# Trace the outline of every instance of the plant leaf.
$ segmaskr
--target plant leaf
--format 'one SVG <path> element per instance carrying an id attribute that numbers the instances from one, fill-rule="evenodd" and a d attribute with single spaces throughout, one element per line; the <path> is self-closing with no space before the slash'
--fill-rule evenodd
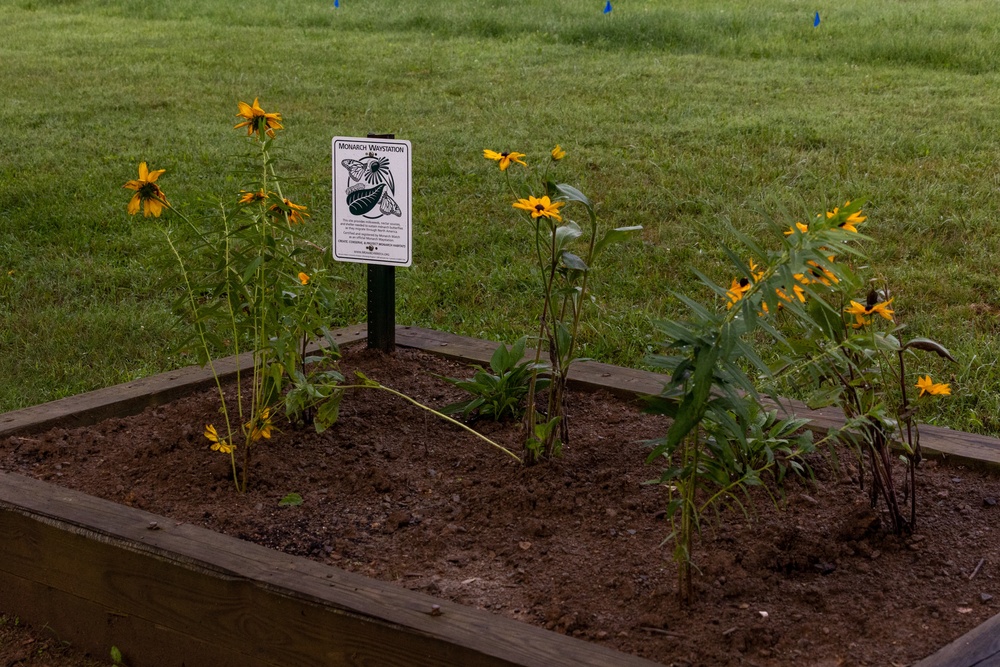
<path id="1" fill-rule="evenodd" d="M 577 255 L 568 251 L 563 251 L 561 255 L 561 259 L 565 266 L 571 269 L 582 271 L 587 271 L 590 269 L 584 260 Z"/>
<path id="2" fill-rule="evenodd" d="M 945 347 L 933 340 L 925 338 L 918 338 L 908 341 L 903 345 L 903 349 L 913 348 L 921 350 L 933 352 L 944 358 L 956 363 L 956 361 Z"/>
<path id="3" fill-rule="evenodd" d="M 593 253 L 593 257 L 598 256 L 607 246 L 627 240 L 631 236 L 639 232 L 644 228 L 640 225 L 635 226 L 621 227 L 609 230 L 605 234 L 596 244 Z"/>

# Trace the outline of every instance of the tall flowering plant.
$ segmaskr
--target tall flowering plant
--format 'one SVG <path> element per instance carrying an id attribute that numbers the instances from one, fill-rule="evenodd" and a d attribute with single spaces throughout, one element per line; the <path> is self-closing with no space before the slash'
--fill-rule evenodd
<path id="1" fill-rule="evenodd" d="M 921 459 L 915 413 L 935 396 L 950 394 L 950 387 L 925 375 L 913 386 L 907 376 L 907 361 L 919 351 L 929 351 L 951 360 L 949 352 L 933 340 L 921 337 L 904 341 L 887 290 L 869 289 L 862 298 L 866 283 L 850 269 L 851 258 L 861 257 L 859 226 L 866 220 L 859 200 L 817 216 L 811 224 L 796 222 L 778 236 L 778 249 L 770 249 L 732 229 L 752 256 L 747 260 L 725 247 L 737 274 L 726 287 L 699 273 L 700 281 L 718 296 L 715 306 L 677 295 L 690 311 L 685 319 L 667 319 L 658 323 L 665 353 L 651 356 L 650 363 L 671 373 L 661 394 L 648 398 L 650 411 L 669 415 L 673 420 L 664 437 L 651 442 L 653 449 L 647 461 L 665 464 L 659 482 L 668 488 L 668 508 L 682 604 L 692 597 L 693 537 L 700 528 L 702 514 L 715 503 L 730 500 L 739 503 L 737 491 L 761 484 L 763 473 L 772 472 L 779 481 L 788 469 L 803 472 L 800 457 L 816 446 L 798 431 L 809 420 L 792 417 L 779 420 L 777 411 L 762 415 L 761 389 L 778 396 L 778 390 L 793 384 L 810 392 L 809 406 L 838 405 L 847 417 L 846 426 L 829 432 L 829 440 L 839 439 L 853 449 L 861 466 L 861 483 L 868 469 L 872 507 L 884 500 L 895 532 L 911 532 L 915 525 L 914 469 Z M 909 517 L 904 514 L 893 474 L 895 454 L 901 455 L 907 473 L 901 495 L 910 499 Z M 779 363 L 769 365 L 755 348 L 763 340 Z"/>
<path id="2" fill-rule="evenodd" d="M 898 534 L 910 534 L 916 527 L 915 469 L 922 459 L 916 415 L 938 396 L 950 395 L 950 385 L 933 381 L 928 374 L 914 382 L 907 365 L 924 361 L 917 356 L 927 351 L 948 361 L 955 361 L 945 347 L 930 338 L 904 336 L 906 327 L 899 322 L 889 287 L 857 278 L 837 257 L 848 255 L 853 242 L 863 238 L 857 228 L 865 221 L 860 202 L 848 203 L 816 218 L 810 225 L 798 223 L 784 232 L 792 251 L 812 256 L 792 280 L 804 290 L 795 307 L 785 309 L 798 332 L 784 373 L 797 386 L 811 388 L 808 404 L 815 408 L 833 404 L 842 409 L 847 420 L 845 426 L 830 433 L 854 450 L 860 471 L 859 482 L 863 486 L 868 478 L 871 507 L 884 503 L 892 530 Z M 894 462 L 900 458 L 905 472 L 902 485 L 895 479 Z M 910 511 L 903 510 L 908 499 Z"/>
<path id="3" fill-rule="evenodd" d="M 602 231 L 592 202 L 574 186 L 549 180 L 549 169 L 564 159 L 566 153 L 558 144 L 550 153 L 538 187 L 533 192 L 527 182 L 520 181 L 515 185 L 510 175 L 515 165 L 528 169 L 524 153 L 483 150 L 484 158 L 496 162 L 514 199 L 512 206 L 523 213 L 533 233 L 533 255 L 537 264 L 541 302 L 535 355 L 526 399 L 524 461 L 532 463 L 558 455 L 562 446 L 569 438 L 569 426 L 566 417 L 566 385 L 571 364 L 577 359 L 580 327 L 586 302 L 589 298 L 590 276 L 595 263 L 606 248 L 640 231 L 642 226 L 621 227 Z M 588 218 L 583 226 L 566 216 L 569 204 L 582 209 Z M 549 380 L 544 405 L 539 395 L 543 376 Z M 548 360 L 541 360 L 544 351 Z"/>
<path id="4" fill-rule="evenodd" d="M 277 131 L 283 129 L 281 113 L 264 111 L 257 99 L 251 104 L 239 101 L 236 129 L 247 129 L 252 178 L 239 193 L 218 204 L 214 214 L 199 220 L 170 204 L 158 181 L 164 170 L 150 170 L 145 162 L 139 165 L 138 177 L 123 186 L 134 193 L 127 206 L 127 213 L 159 218 L 166 210 L 182 223 L 180 227 L 164 225 L 162 231 L 183 277 L 185 290 L 176 307 L 192 325 L 186 346 L 215 371 L 213 354 L 252 352 L 253 364 L 249 395 L 244 394 L 242 378 L 238 378 L 235 398 L 229 401 L 216 374 L 223 423 L 204 425 L 205 447 L 229 457 L 236 490 L 246 491 L 253 448 L 271 437 L 281 411 L 292 422 L 312 422 L 319 431 L 335 422 L 342 392 L 337 389 L 343 378 L 337 370 L 338 347 L 327 329 L 335 299 L 325 253 L 305 239 L 299 231 L 309 216 L 307 207 L 293 202 L 283 194 L 283 182 L 275 170 L 274 147 Z"/>

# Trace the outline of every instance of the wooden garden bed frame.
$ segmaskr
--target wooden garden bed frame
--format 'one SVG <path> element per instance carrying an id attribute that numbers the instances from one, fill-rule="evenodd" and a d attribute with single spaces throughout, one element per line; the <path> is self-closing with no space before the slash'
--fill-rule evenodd
<path id="1" fill-rule="evenodd" d="M 129 665 L 206 665 L 250 667 L 298 664 L 407 666 L 648 666 L 653 662 L 328 566 L 16 474 L 0 473 L 0 608 L 54 633 L 95 655 L 106 655 L 112 644 L 122 649 Z M 72 428 L 137 413 L 215 384 L 208 369 L 190 367 L 0 415 L 0 438 L 29 434 L 55 427 Z M 592 362 L 580 362 L 571 371 L 571 384 L 579 388 L 602 389 L 627 398 L 661 391 L 662 375 Z M 486 364 L 498 344 L 414 327 L 396 327 L 396 344 L 471 363 Z M 1000 614 L 914 667 L 971 667 L 1000 654 Z M 923 425 L 920 438 L 926 453 L 985 463 L 1000 463 L 1000 440 Z M 844 423 L 837 410 L 810 411 L 798 402 L 781 400 L 782 408 L 811 418 L 817 431 Z M 226 377 L 253 365 L 249 354 L 218 361 L 215 370 Z M 363 324 L 336 331 L 340 344 L 364 340 L 367 334 Z"/>

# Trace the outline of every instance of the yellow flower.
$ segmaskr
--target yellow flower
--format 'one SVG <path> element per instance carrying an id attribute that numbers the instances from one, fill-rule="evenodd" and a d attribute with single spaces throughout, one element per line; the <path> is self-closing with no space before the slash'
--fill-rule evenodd
<path id="1" fill-rule="evenodd" d="M 303 272 L 299 272 L 297 277 L 302 285 L 307 285 L 310 280 L 310 276 Z"/>
<path id="2" fill-rule="evenodd" d="M 525 162 L 519 159 L 525 157 L 525 154 L 516 152 L 508 152 L 498 153 L 484 148 L 483 154 L 486 159 L 497 161 L 501 171 L 506 170 L 513 161 L 523 166 L 527 166 Z"/>
<path id="3" fill-rule="evenodd" d="M 786 231 L 784 233 L 785 236 L 789 236 L 795 233 L 796 229 L 800 232 L 804 234 L 808 232 L 808 225 L 800 222 L 796 222 L 795 224 Z"/>
<path id="4" fill-rule="evenodd" d="M 856 225 L 863 223 L 867 218 L 861 214 L 861 211 L 857 211 L 849 216 L 842 222 L 838 226 L 842 229 L 852 232 L 857 233 Z M 839 206 L 831 212 L 827 211 L 826 216 L 828 220 L 836 216 L 839 212 Z M 847 201 L 844 206 L 850 206 L 850 201 Z"/>
<path id="5" fill-rule="evenodd" d="M 868 308 L 868 312 L 872 314 L 877 314 L 889 321 L 893 321 L 894 311 L 888 308 L 893 299 L 889 299 L 888 301 L 876 304 Z"/>
<path id="6" fill-rule="evenodd" d="M 268 198 L 269 194 L 262 189 L 256 192 L 242 191 L 240 193 L 240 198 L 238 203 L 243 204 L 247 204 L 265 200 Z"/>
<path id="7" fill-rule="evenodd" d="M 932 395 L 950 395 L 951 393 L 950 385 L 946 383 L 933 383 L 930 376 L 928 375 L 922 378 L 919 378 L 916 387 L 920 389 L 920 393 L 918 397 L 922 397 L 925 393 Z"/>
<path id="8" fill-rule="evenodd" d="M 755 282 L 759 281 L 765 275 L 766 271 L 763 267 L 759 267 L 752 259 L 748 261 L 748 267 L 751 277 L 750 279 L 745 277 L 741 278 L 734 278 L 729 289 L 726 294 L 727 300 L 726 308 L 730 309 L 740 301 L 751 288 Z"/>
<path id="9" fill-rule="evenodd" d="M 247 126 L 249 137 L 257 132 L 258 138 L 262 140 L 264 133 L 273 138 L 275 129 L 282 129 L 280 113 L 266 113 L 260 106 L 257 98 L 255 98 L 252 106 L 240 101 L 238 102 L 239 110 L 238 116 L 246 120 L 234 126 L 234 130 Z"/>
<path id="10" fill-rule="evenodd" d="M 726 307 L 730 309 L 743 298 L 745 294 L 753 285 L 746 277 L 738 279 L 734 278 L 729 289 L 726 294 L 728 301 Z"/>
<path id="11" fill-rule="evenodd" d="M 805 303 L 806 297 L 804 289 L 797 284 L 794 284 L 792 290 L 794 295 L 801 303 Z M 792 302 L 793 298 L 787 294 L 784 288 L 776 288 L 775 291 L 778 297 L 785 302 Z"/>
<path id="12" fill-rule="evenodd" d="M 820 265 L 816 262 L 808 259 L 807 263 L 811 268 L 807 270 L 805 278 L 803 282 L 806 284 L 813 283 L 820 283 L 826 286 L 839 283 L 839 280 L 835 274 L 828 269 Z M 827 259 L 832 263 L 836 256 L 828 256 Z"/>
<path id="13" fill-rule="evenodd" d="M 286 213 L 287 215 L 289 224 L 300 224 L 304 222 L 304 217 L 309 217 L 306 206 L 294 204 L 289 199 L 282 199 L 282 204 L 274 204 L 270 207 L 269 211 L 276 220 L 281 220 Z"/>
<path id="14" fill-rule="evenodd" d="M 169 205 L 163 193 L 155 181 L 166 170 L 149 171 L 145 161 L 139 164 L 139 179 L 129 181 L 122 187 L 136 192 L 128 203 L 127 212 L 131 215 L 137 214 L 141 205 L 145 217 L 151 216 L 160 217 L 164 205 Z"/>
<path id="15" fill-rule="evenodd" d="M 223 439 L 220 438 L 214 425 L 206 425 L 204 436 L 213 443 L 211 446 L 211 451 L 218 451 L 225 454 L 230 454 L 235 449 Z"/>
<path id="16" fill-rule="evenodd" d="M 870 297 L 871 305 L 864 305 L 856 301 L 852 300 L 849 307 L 845 308 L 845 312 L 855 316 L 855 321 L 854 328 L 858 328 L 863 325 L 866 325 L 870 323 L 866 316 L 876 314 L 889 321 L 893 321 L 894 311 L 888 307 L 891 303 L 893 299 L 879 303 L 874 303 L 874 299 Z"/>
<path id="17" fill-rule="evenodd" d="M 521 199 L 513 203 L 513 207 L 524 210 L 531 213 L 532 218 L 546 217 L 561 222 L 562 218 L 558 211 L 559 208 L 565 205 L 565 202 L 551 202 L 548 196 L 537 199 L 530 195 L 528 199 Z"/>
<path id="18" fill-rule="evenodd" d="M 551 153 L 552 160 L 557 161 L 563 159 L 566 155 L 566 151 L 562 149 L 560 145 L 557 144 L 552 150 Z"/>
<path id="19" fill-rule="evenodd" d="M 252 419 L 245 424 L 245 427 L 250 430 L 249 441 L 252 443 L 264 438 L 270 438 L 273 425 L 270 419 L 270 415 L 269 408 L 263 408 L 256 419 Z"/>

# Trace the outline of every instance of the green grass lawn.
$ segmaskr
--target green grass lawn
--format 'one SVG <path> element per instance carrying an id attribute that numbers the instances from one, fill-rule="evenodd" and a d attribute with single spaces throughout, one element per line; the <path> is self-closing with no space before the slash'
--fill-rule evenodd
<path id="1" fill-rule="evenodd" d="M 130 192 L 121 189 L 143 159 L 167 173 L 158 181 L 174 204 L 197 211 L 202 196 L 231 197 L 242 183 L 231 171 L 244 147 L 234 125 L 238 99 L 282 112 L 287 129 L 280 138 L 290 199 L 310 205 L 314 239 L 330 244 L 330 137 L 391 131 L 414 145 L 414 265 L 397 271 L 398 321 L 509 341 L 534 329 L 536 283 L 528 263 L 530 231 L 512 208 L 495 165 L 482 159 L 482 148 L 522 151 L 538 164 L 558 142 L 569 152 L 559 174 L 595 199 L 606 225 L 644 225 L 643 237 L 610 253 L 593 286 L 597 300 L 586 334 L 587 356 L 635 367 L 657 342 L 652 320 L 680 308 L 671 292 L 696 290 L 693 267 L 728 282 L 723 221 L 760 236 L 774 220 L 785 226 L 858 197 L 869 197 L 870 274 L 893 286 L 896 310 L 913 334 L 938 338 L 960 361 L 952 367 L 930 362 L 921 370 L 954 384 L 941 424 L 1000 435 L 1000 379 L 995 369 L 1000 323 L 997 132 L 1000 7 L 985 0 L 846 0 L 807 6 L 797 1 L 617 0 L 608 16 L 602 0 L 347 0 L 323 2 L 190 0 L 154 3 L 131 0 L 1 0 L 5 18 L 0 33 L 0 410 L 21 407 L 191 363 L 173 350 L 180 337 L 169 310 L 179 284 L 154 221 L 124 214 Z M 343 301 L 335 325 L 364 318 L 364 276 L 360 265 L 343 264 Z"/>

